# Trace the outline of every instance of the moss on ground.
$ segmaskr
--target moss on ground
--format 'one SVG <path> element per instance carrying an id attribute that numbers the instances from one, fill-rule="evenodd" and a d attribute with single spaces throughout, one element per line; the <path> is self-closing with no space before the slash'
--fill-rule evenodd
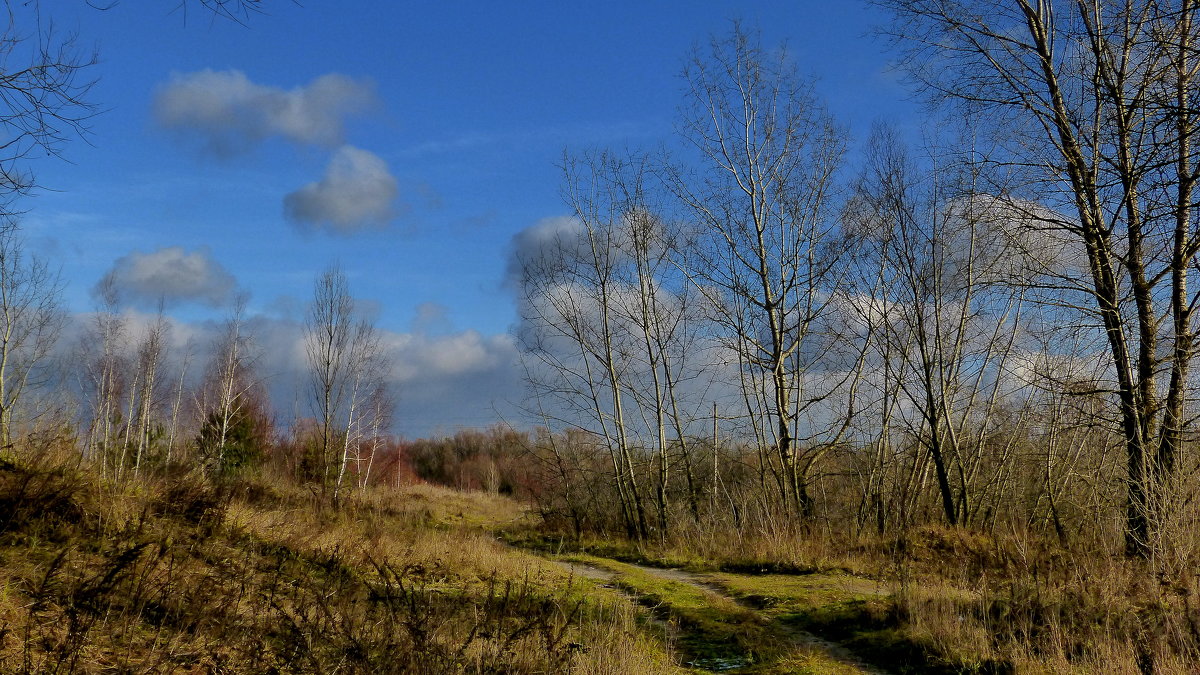
<path id="1" fill-rule="evenodd" d="M 615 583 L 678 627 L 676 642 L 686 664 L 706 671 L 735 673 L 741 675 L 781 675 L 785 673 L 808 673 L 814 675 L 834 675 L 864 672 L 861 668 L 840 658 L 804 636 L 790 616 L 802 606 L 814 611 L 838 611 L 848 602 L 857 601 L 866 581 L 842 575 L 786 576 L 749 576 L 725 573 L 688 575 L 677 570 L 655 570 L 596 556 L 572 555 L 566 559 L 613 572 Z M 869 597 L 877 596 L 872 585 Z"/>

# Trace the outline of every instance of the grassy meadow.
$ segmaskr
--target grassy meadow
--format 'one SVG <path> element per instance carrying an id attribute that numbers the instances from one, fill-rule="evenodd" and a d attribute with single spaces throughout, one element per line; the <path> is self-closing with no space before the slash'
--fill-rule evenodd
<path id="1" fill-rule="evenodd" d="M 511 496 L 420 483 L 359 489 L 335 507 L 309 487 L 263 475 L 218 479 L 197 472 L 171 471 L 122 482 L 103 479 L 73 453 L 9 456 L 0 465 L 0 669 L 15 673 L 746 673 L 1140 673 L 1150 657 L 1156 673 L 1193 673 L 1197 613 L 1195 585 L 1150 581 L 1127 560 L 1080 553 L 1036 541 L 931 526 L 888 539 L 839 541 L 798 532 L 792 537 L 728 531 L 708 539 L 686 529 L 651 544 L 615 537 L 573 537 L 549 530 L 529 505 Z"/>

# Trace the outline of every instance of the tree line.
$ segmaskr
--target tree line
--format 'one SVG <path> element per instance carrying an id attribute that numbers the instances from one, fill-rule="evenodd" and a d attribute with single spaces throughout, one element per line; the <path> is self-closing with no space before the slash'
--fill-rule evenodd
<path id="1" fill-rule="evenodd" d="M 294 422 L 280 429 L 265 385 L 269 376 L 259 365 L 262 354 L 246 312 L 246 298 L 237 299 L 208 344 L 172 340 L 172 325 L 161 303 L 157 314 L 147 321 L 122 310 L 119 291 L 110 276 L 99 285 L 97 311 L 76 318 L 78 334 L 72 345 L 64 345 L 60 335 L 70 319 L 63 306 L 61 279 L 45 261 L 27 253 L 17 225 L 0 228 L 0 453 L 11 453 L 31 444 L 36 447 L 73 446 L 106 477 L 120 482 L 154 472 L 198 469 L 216 478 L 267 467 L 287 477 L 315 485 L 321 496 L 337 504 L 347 490 L 380 479 L 372 473 L 398 462 L 392 426 L 396 395 L 387 377 L 391 369 L 373 321 L 352 298 L 345 273 L 335 265 L 317 275 L 302 331 L 306 388 Z"/>
<path id="2" fill-rule="evenodd" d="M 565 156 L 563 195 L 574 216 L 522 257 L 521 339 L 531 393 L 529 408 L 560 433 L 539 443 L 536 451 L 561 493 L 549 510 L 569 515 L 597 496 L 587 486 L 603 475 L 611 521 L 636 538 L 664 537 L 674 527 L 711 518 L 781 520 L 804 527 L 887 530 L 934 520 L 954 526 L 1031 528 L 1119 547 L 1140 559 L 1192 550 L 1194 515 L 1195 289 L 1187 284 L 1200 250 L 1195 202 L 1196 7 L 1190 2 L 995 2 L 891 0 L 880 3 L 895 19 L 888 30 L 913 82 L 935 106 L 929 129 L 917 144 L 879 124 L 850 161 L 851 140 L 819 100 L 785 48 L 768 48 L 740 25 L 695 53 L 686 67 L 675 141 L 668 152 L 583 151 Z"/>

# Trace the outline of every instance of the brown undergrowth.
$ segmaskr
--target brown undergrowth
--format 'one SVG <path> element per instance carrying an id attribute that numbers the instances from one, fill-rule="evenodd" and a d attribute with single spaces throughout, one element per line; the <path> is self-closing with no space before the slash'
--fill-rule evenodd
<path id="1" fill-rule="evenodd" d="M 695 570 L 784 629 L 791 625 L 837 641 L 892 673 L 1192 673 L 1200 662 L 1200 584 L 1187 561 L 1137 561 L 1032 535 L 924 527 L 889 537 L 857 538 L 783 529 L 684 528 L 656 542 L 633 543 L 614 538 L 576 539 L 547 536 L 518 503 L 504 497 L 426 486 L 358 492 L 335 509 L 308 489 L 262 478 L 215 481 L 193 472 L 116 482 L 104 480 L 77 460 L 45 455 L 0 460 L 0 673 L 120 672 L 581 673 L 679 673 L 678 659 L 631 601 L 495 539 L 501 529 L 512 542 L 550 552 L 582 551 L 609 558 Z M 723 611 L 662 596 L 693 616 Z M 687 644 L 682 651 L 702 654 L 704 645 Z"/>
<path id="2" fill-rule="evenodd" d="M 510 551 L 484 529 L 520 516 L 520 509 L 507 499 L 426 488 L 363 494 L 334 510 L 305 490 L 257 480 L 214 482 L 196 473 L 116 483 L 106 482 L 76 461 L 11 459 L 0 462 L 0 671 L 18 673 L 184 672 L 235 673 L 675 673 L 670 655 L 643 626 L 637 610 L 626 601 L 525 553 Z"/>

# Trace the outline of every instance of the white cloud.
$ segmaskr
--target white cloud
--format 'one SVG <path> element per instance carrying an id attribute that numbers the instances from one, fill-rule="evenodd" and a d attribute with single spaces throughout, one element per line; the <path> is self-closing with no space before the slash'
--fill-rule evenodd
<path id="1" fill-rule="evenodd" d="M 209 151 L 226 156 L 243 152 L 268 137 L 279 136 L 296 143 L 332 147 L 341 143 L 344 135 L 344 122 L 347 117 L 364 112 L 374 105 L 376 100 L 371 83 L 338 74 L 323 75 L 305 86 L 288 90 L 254 83 L 238 70 L 216 71 L 206 69 L 195 73 L 177 74 L 157 93 L 154 106 L 157 120 L 164 127 L 199 136 Z"/>
<path id="2" fill-rule="evenodd" d="M 514 405 L 525 397 L 518 350 L 511 336 L 503 334 L 487 335 L 468 330 L 444 335 L 392 333 L 384 337 L 394 368 L 392 378 L 399 393 L 397 416 L 401 434 L 416 436 L 463 427 L 480 427 L 495 423 L 502 417 L 515 422 L 521 415 Z"/>
<path id="3" fill-rule="evenodd" d="M 436 430 L 488 425 L 497 422 L 497 409 L 514 415 L 511 402 L 519 401 L 523 395 L 519 356 L 512 337 L 504 334 L 486 335 L 471 330 L 437 335 L 380 330 L 380 343 L 392 367 L 385 378 L 394 389 L 398 400 L 396 431 L 410 437 L 428 435 Z M 261 373 L 270 374 L 269 388 L 280 422 L 287 423 L 296 416 L 310 415 L 311 389 L 309 384 L 302 324 L 257 316 L 247 327 L 261 350 L 262 358 L 256 365 Z"/>
<path id="4" fill-rule="evenodd" d="M 120 301 L 147 306 L 154 305 L 161 300 L 168 304 L 189 301 L 215 306 L 225 303 L 231 296 L 237 285 L 233 276 L 203 249 L 189 252 L 178 246 L 164 248 L 148 253 L 134 251 L 116 260 L 110 270 L 96 287 L 97 293 L 105 283 L 112 283 Z"/>
<path id="5" fill-rule="evenodd" d="M 582 224 L 578 219 L 568 216 L 557 216 L 545 218 L 513 235 L 509 245 L 505 284 L 518 291 L 524 275 L 548 265 L 552 267 L 561 263 L 562 259 L 581 253 L 586 245 L 585 231 Z"/>
<path id="6" fill-rule="evenodd" d="M 327 227 L 331 230 L 345 234 L 374 225 L 383 225 L 394 216 L 399 187 L 384 161 L 373 153 L 347 145 L 339 148 L 330 161 L 321 180 L 307 185 L 284 197 L 284 208 L 286 216 L 295 223 L 311 228 Z"/>
<path id="7" fill-rule="evenodd" d="M 403 386 L 417 382 L 448 378 L 455 378 L 485 373 L 497 368 L 503 368 L 516 362 L 516 351 L 511 337 L 507 335 L 485 336 L 472 330 L 446 335 L 432 336 L 416 333 L 385 333 L 385 346 L 394 363 L 393 375 L 396 382 Z"/>

